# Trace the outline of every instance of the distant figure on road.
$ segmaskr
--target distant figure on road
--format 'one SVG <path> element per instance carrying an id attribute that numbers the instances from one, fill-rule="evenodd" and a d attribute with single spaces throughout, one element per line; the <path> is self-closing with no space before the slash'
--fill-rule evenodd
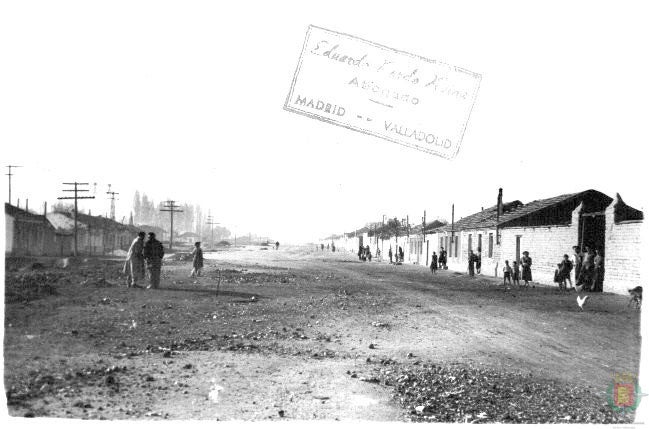
<path id="1" fill-rule="evenodd" d="M 321 251 L 324 251 L 324 244 L 321 244 L 320 247 Z"/>
<path id="2" fill-rule="evenodd" d="M 280 244 L 279 241 L 276 241 L 275 246 L 275 250 L 278 250 Z"/>
<path id="3" fill-rule="evenodd" d="M 435 275 L 438 267 L 438 257 L 436 253 L 437 252 L 433 252 L 431 265 L 430 266 L 431 272 Z"/>
<path id="4" fill-rule="evenodd" d="M 363 251 L 364 251 L 363 247 L 359 245 L 358 253 L 357 253 L 359 260 L 363 260 Z"/>
<path id="5" fill-rule="evenodd" d="M 327 244 L 327 250 L 330 250 L 330 246 L 331 245 Z"/>
<path id="6" fill-rule="evenodd" d="M 503 268 L 504 277 L 503 278 L 503 285 L 504 285 L 508 282 L 511 286 L 512 282 L 512 269 L 510 265 L 508 260 L 505 261 L 505 265 Z"/>
<path id="7" fill-rule="evenodd" d="M 125 262 L 124 271 L 127 276 L 127 287 L 141 287 L 136 283 L 144 278 L 145 268 L 144 266 L 145 262 L 143 253 L 144 245 L 145 232 L 139 232 L 137 237 L 133 241 L 128 251 L 127 257 Z"/>
<path id="8" fill-rule="evenodd" d="M 393 261 L 393 254 L 391 246 L 390 247 L 389 252 L 388 254 L 390 263 L 394 262 Z"/>
<path id="9" fill-rule="evenodd" d="M 404 260 L 404 254 L 403 250 L 401 246 L 400 245 L 398 249 L 399 253 L 399 259 L 402 263 Z"/>
<path id="10" fill-rule="evenodd" d="M 439 267 L 442 269 L 446 269 L 447 268 L 446 263 L 447 265 L 447 255 L 446 251 L 442 246 L 440 249 L 439 263 Z"/>
<path id="11" fill-rule="evenodd" d="M 372 258 L 370 249 L 369 245 L 367 245 L 364 250 L 365 256 L 367 260 L 371 262 L 371 258 Z"/>
<path id="12" fill-rule="evenodd" d="M 145 243 L 143 252 L 150 278 L 150 283 L 147 288 L 155 289 L 159 288 L 160 282 L 160 275 L 162 263 L 162 259 L 164 255 L 164 249 L 161 242 L 156 239 L 155 233 L 149 231 L 147 243 Z"/>
<path id="13" fill-rule="evenodd" d="M 525 286 L 529 286 L 529 282 L 533 281 L 532 280 L 532 270 L 531 272 L 532 259 L 529 255 L 529 251 L 524 251 L 523 254 L 524 255 L 521 259 L 522 273 L 522 279 L 525 283 L 524 284 Z"/>
<path id="14" fill-rule="evenodd" d="M 192 252 L 193 260 L 193 267 L 191 272 L 190 277 L 197 277 L 202 275 L 202 271 L 204 263 L 203 258 L 203 252 L 200 246 L 201 244 L 200 242 L 196 242 L 195 247 Z"/>
<path id="15" fill-rule="evenodd" d="M 336 248 L 334 243 L 332 241 L 331 247 L 331 251 L 334 252 L 336 251 Z"/>
<path id="16" fill-rule="evenodd" d="M 473 277 L 475 274 L 475 265 L 477 257 L 476 256 L 471 249 L 468 252 L 468 271 L 469 275 Z"/>

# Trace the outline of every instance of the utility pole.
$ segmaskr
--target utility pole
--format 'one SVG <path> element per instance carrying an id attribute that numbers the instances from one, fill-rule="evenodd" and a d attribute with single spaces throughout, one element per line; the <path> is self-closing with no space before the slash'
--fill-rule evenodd
<path id="1" fill-rule="evenodd" d="M 425 243 L 426 239 L 425 229 L 426 227 L 426 210 L 424 210 L 424 212 L 422 220 L 422 228 L 423 240 Z"/>
<path id="2" fill-rule="evenodd" d="M 210 215 L 208 215 L 207 220 L 207 225 L 210 225 L 211 231 L 211 245 L 213 249 L 214 247 L 214 240 L 213 227 L 214 225 L 218 225 L 221 223 L 215 222 L 214 223 L 212 216 Z"/>
<path id="3" fill-rule="evenodd" d="M 74 257 L 78 256 L 78 224 L 77 220 L 78 210 L 78 199 L 94 199 L 94 196 L 79 196 L 79 193 L 84 192 L 89 192 L 89 189 L 80 189 L 79 186 L 86 186 L 90 183 L 78 182 L 64 182 L 63 185 L 70 185 L 74 186 L 74 189 L 64 189 L 63 192 L 74 192 L 74 196 L 70 197 L 58 197 L 57 199 L 61 200 L 68 199 L 74 199 Z"/>
<path id="4" fill-rule="evenodd" d="M 11 206 L 12 201 L 11 197 L 12 185 L 12 181 L 11 177 L 16 173 L 12 173 L 12 168 L 19 168 L 23 166 L 13 165 L 9 165 L 5 166 L 8 168 L 8 173 L 6 174 L 8 177 L 8 201 Z"/>
<path id="5" fill-rule="evenodd" d="M 164 212 L 170 212 L 170 237 L 169 250 L 172 251 L 173 241 L 173 219 L 174 213 L 180 213 L 184 210 L 179 210 L 180 206 L 176 205 L 176 200 L 168 200 L 164 202 L 164 208 L 159 211 Z"/>
<path id="6" fill-rule="evenodd" d="M 108 190 L 105 194 L 110 195 L 109 198 L 111 200 L 110 213 L 110 219 L 115 220 L 115 195 L 116 195 L 120 194 L 117 192 L 111 191 L 111 184 L 108 185 Z"/>

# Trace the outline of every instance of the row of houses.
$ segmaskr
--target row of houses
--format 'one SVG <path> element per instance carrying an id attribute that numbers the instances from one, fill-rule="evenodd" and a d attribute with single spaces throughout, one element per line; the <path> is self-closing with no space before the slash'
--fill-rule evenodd
<path id="1" fill-rule="evenodd" d="M 68 256 L 74 253 L 74 214 L 67 212 L 48 212 L 45 208 L 42 215 L 5 203 L 5 222 L 6 226 L 5 243 L 5 256 Z M 127 250 L 136 234 L 140 231 L 155 232 L 159 237 L 164 238 L 165 231 L 157 227 L 144 225 L 138 226 L 123 224 L 109 218 L 87 214 L 77 213 L 77 245 L 79 254 L 86 255 L 102 255 L 109 254 L 117 250 Z"/>
<path id="2" fill-rule="evenodd" d="M 405 262 L 429 265 L 434 251 L 439 255 L 443 247 L 447 252 L 449 269 L 462 272 L 467 271 L 469 250 L 476 252 L 481 249 L 482 275 L 501 277 L 505 261 L 520 261 L 523 251 L 528 251 L 533 260 L 533 281 L 544 284 L 553 284 L 555 270 L 564 254 L 573 255 L 572 247 L 576 245 L 601 250 L 605 259 L 604 292 L 627 293 L 627 289 L 641 284 L 641 235 L 643 212 L 627 205 L 618 193 L 614 199 L 594 189 L 535 201 L 525 204 L 518 200 L 503 203 L 501 191 L 496 205 L 480 211 L 450 224 L 418 226 L 401 236 L 382 239 L 368 227 L 354 232 L 328 238 L 338 249 L 356 252 L 359 245 L 369 245 L 373 251 L 379 250 L 386 256 L 389 249 L 403 248 Z"/>

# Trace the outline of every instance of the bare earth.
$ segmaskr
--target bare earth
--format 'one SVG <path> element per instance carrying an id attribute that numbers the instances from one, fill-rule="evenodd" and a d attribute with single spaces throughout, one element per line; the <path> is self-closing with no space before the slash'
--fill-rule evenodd
<path id="1" fill-rule="evenodd" d="M 58 294 L 41 293 L 37 300 L 7 295 L 5 311 L 5 385 L 10 415 L 106 419 L 316 419 L 408 421 L 415 411 L 397 398 L 394 386 L 381 378 L 406 367 L 419 368 L 430 363 L 520 373 L 540 382 L 550 381 L 591 391 L 597 407 L 606 404 L 605 394 L 616 372 L 638 373 L 640 349 L 639 311 L 627 307 L 628 297 L 594 293 L 582 313 L 577 306 L 574 292 L 562 293 L 551 287 L 506 290 L 496 280 L 441 271 L 434 277 L 425 266 L 362 263 L 352 254 L 322 252 L 296 247 L 275 251 L 253 247 L 208 254 L 203 278 L 188 279 L 191 262 L 165 262 L 161 290 L 126 289 L 120 261 L 92 260 L 69 268 L 37 270 L 63 276 L 52 280 Z M 13 271 L 6 276 L 17 276 L 25 271 Z M 216 292 L 220 268 L 221 284 Z"/>

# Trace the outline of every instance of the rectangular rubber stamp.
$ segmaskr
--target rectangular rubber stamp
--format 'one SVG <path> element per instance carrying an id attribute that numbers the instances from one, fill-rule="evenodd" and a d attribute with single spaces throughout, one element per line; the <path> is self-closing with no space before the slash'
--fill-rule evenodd
<path id="1" fill-rule="evenodd" d="M 476 98 L 481 78 L 477 73 L 374 43 L 360 38 L 309 25 L 296 71 L 284 106 L 285 110 L 385 139 L 392 142 L 450 159 L 457 154 Z"/>

